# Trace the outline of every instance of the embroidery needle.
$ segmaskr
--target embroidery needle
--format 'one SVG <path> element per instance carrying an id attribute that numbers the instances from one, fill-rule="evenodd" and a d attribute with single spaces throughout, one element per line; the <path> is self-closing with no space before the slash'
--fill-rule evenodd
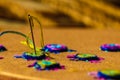
<path id="1" fill-rule="evenodd" d="M 28 17 L 30 26 L 31 34 L 33 42 L 34 50 L 35 54 L 37 54 L 36 51 L 36 47 L 34 38 L 33 27 L 34 26 L 32 17 L 31 17 L 29 13 Z"/>

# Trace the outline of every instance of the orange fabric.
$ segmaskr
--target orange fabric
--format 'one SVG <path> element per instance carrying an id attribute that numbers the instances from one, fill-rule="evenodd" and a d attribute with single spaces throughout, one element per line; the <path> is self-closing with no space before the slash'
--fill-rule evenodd
<path id="1" fill-rule="evenodd" d="M 94 64 L 94 63 L 79 61 L 71 61 L 65 57 L 69 54 L 77 54 L 74 52 L 72 53 L 66 52 L 59 54 L 51 54 L 51 56 L 55 58 L 56 61 L 62 63 L 60 64 L 65 65 L 66 69 L 65 70 L 51 71 L 38 71 L 33 68 L 26 67 L 34 61 L 27 61 L 23 59 L 17 59 L 13 57 L 15 54 L 19 54 L 19 55 L 26 51 L 30 51 L 30 49 L 28 47 L 21 44 L 20 45 L 20 41 L 26 40 L 24 38 L 18 35 L 11 34 L 5 35 L 0 37 L 0 44 L 3 44 L 8 50 L 9 51 L 1 52 L 0 55 L 4 57 L 4 59 L 0 60 L 0 79 L 5 80 L 11 79 L 12 80 L 14 79 L 19 80 L 17 79 L 24 80 L 38 80 L 36 79 L 41 80 L 93 80 L 93 77 L 89 76 L 88 77 L 88 72 L 106 69 L 120 69 L 120 62 L 119 58 L 120 56 L 120 52 L 104 52 L 99 50 L 100 45 L 104 44 L 105 43 L 120 43 L 120 31 L 116 30 L 98 30 L 86 29 L 88 30 L 80 29 L 71 28 L 73 29 L 64 28 L 66 29 L 59 28 L 61 29 L 55 28 L 46 28 L 42 31 L 44 31 L 44 36 L 45 44 L 54 43 L 63 44 L 67 45 L 70 49 L 74 49 L 78 51 L 78 52 L 95 54 L 106 59 L 101 62 L 101 63 Z M 29 27 L 24 27 L 18 28 L 20 27 L 12 28 L 11 28 L 7 27 L 9 28 L 4 28 L 0 31 L 7 30 L 16 30 L 22 32 L 26 34 L 29 32 Z M 36 27 L 34 31 L 35 35 L 35 38 L 37 46 L 39 46 L 39 37 L 40 35 Z"/>

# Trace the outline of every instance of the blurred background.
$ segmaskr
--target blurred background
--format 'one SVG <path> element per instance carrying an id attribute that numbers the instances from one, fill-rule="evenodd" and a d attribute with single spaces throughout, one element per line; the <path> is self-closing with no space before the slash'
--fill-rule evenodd
<path id="1" fill-rule="evenodd" d="M 97 29 L 106 28 L 111 28 L 120 29 L 120 0 L 0 0 L 0 26 L 26 26 L 28 23 L 27 15 L 30 14 L 38 18 L 43 26 L 46 27 L 59 27 L 57 28 L 65 27 L 69 28 L 69 27 L 88 28 L 93 28 Z"/>

